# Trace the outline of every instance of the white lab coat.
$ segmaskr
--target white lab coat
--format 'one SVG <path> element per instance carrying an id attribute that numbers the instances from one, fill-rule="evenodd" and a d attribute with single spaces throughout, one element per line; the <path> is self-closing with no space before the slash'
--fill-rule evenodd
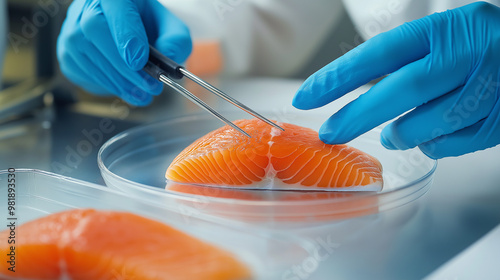
<path id="1" fill-rule="evenodd" d="M 162 0 L 158 0 L 189 25 L 193 38 L 210 39 L 216 39 L 221 41 L 225 60 L 225 72 L 234 75 L 250 74 L 273 75 L 287 76 L 307 62 L 311 55 L 319 46 L 323 38 L 329 35 L 330 28 L 337 24 L 342 8 L 342 3 L 338 0 L 314 0 L 314 4 L 309 0 Z"/>
<path id="2" fill-rule="evenodd" d="M 219 39 L 222 44 L 225 61 L 225 72 L 230 75 L 256 74 L 261 75 L 286 76 L 295 73 L 309 61 L 321 47 L 327 36 L 335 36 L 335 26 L 344 10 L 341 0 L 176 0 L 158 0 L 190 26 L 193 38 Z M 344 0 L 344 5 L 358 31 L 365 40 L 377 34 L 391 29 L 403 23 L 437 12 L 458 7 L 476 1 L 462 0 Z M 500 0 L 488 1 L 500 6 Z M 354 45 L 352 40 L 345 45 Z"/>

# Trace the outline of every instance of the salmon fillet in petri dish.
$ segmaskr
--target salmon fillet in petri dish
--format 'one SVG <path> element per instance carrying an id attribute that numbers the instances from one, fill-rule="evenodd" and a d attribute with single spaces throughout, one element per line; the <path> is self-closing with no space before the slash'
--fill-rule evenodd
<path id="1" fill-rule="evenodd" d="M 347 145 L 329 145 L 322 142 L 319 138 L 317 132 L 309 128 L 287 123 L 275 122 L 286 130 L 284 131 L 277 129 L 257 119 L 243 120 L 233 122 L 253 137 L 249 138 L 229 127 L 225 126 L 211 132 L 200 138 L 186 148 L 175 158 L 166 171 L 165 176 L 168 182 L 254 189 L 320 190 L 337 191 L 381 191 L 383 186 L 382 166 L 377 159 L 362 151 Z"/>

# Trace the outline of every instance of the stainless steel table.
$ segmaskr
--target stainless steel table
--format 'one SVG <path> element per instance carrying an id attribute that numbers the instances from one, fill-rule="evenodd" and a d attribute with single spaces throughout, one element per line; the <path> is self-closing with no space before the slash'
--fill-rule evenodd
<path id="1" fill-rule="evenodd" d="M 429 192 L 415 202 L 379 215 L 374 215 L 360 218 L 348 232 L 339 231 L 337 226 L 326 224 L 318 229 L 304 230 L 300 233 L 312 240 L 332 238 L 335 245 L 319 259 L 305 259 L 297 263 L 282 279 L 419 279 L 426 276 L 480 238 L 500 223 L 500 147 L 490 149 L 461 157 L 440 160 L 435 176 L 434 184 Z M 54 109 L 54 121 L 48 121 L 46 116 L 51 114 L 50 110 L 37 117 L 0 126 L 0 169 L 15 167 L 36 168 L 61 174 L 90 182 L 103 184 L 96 162 L 97 149 L 108 139 L 121 131 L 143 123 L 197 112 L 201 110 L 173 93 L 166 93 L 151 107 L 140 109 L 131 109 L 115 98 L 104 102 L 87 101 L 65 107 Z M 301 81 L 272 79 L 247 79 L 225 81 L 218 86 L 251 107 L 280 114 L 285 117 L 294 110 L 289 104 Z M 332 111 L 368 88 L 363 87 L 335 104 L 322 109 Z M 203 96 L 218 109 L 223 110 L 233 108 L 210 96 Z"/>

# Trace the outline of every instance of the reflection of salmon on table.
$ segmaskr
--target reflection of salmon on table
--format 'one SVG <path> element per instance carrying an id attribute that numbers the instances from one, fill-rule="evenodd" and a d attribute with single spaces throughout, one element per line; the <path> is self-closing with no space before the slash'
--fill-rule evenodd
<path id="1" fill-rule="evenodd" d="M 201 210 L 212 215 L 250 222 L 270 222 L 274 221 L 285 222 L 307 222 L 335 220 L 340 220 L 378 213 L 379 209 L 379 200 L 377 194 L 373 192 L 338 192 L 310 191 L 296 190 L 292 191 L 276 190 L 254 190 L 184 184 L 168 182 L 166 190 L 179 193 L 194 195 L 200 199 L 211 198 L 230 200 L 235 200 L 235 203 L 226 203 L 220 204 L 216 201 L 204 202 Z M 187 201 L 178 201 L 186 207 L 200 208 L 197 202 Z M 263 202 L 258 207 L 244 202 Z"/>

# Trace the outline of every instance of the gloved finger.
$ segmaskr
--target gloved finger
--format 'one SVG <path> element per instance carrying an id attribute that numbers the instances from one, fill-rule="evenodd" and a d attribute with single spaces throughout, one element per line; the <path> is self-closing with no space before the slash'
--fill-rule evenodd
<path id="1" fill-rule="evenodd" d="M 120 96 L 121 100 L 122 99 L 131 105 L 140 107 L 149 105 L 151 104 L 153 100 L 153 96 L 149 94 L 145 94 L 142 90 L 136 87 L 135 87 L 125 96 Z"/>
<path id="2" fill-rule="evenodd" d="M 108 77 L 109 71 L 105 72 L 101 70 L 106 68 L 96 67 L 94 60 L 94 58 L 86 53 L 82 53 L 78 58 L 78 62 L 82 68 L 92 72 L 94 76 L 98 83 L 102 85 L 111 93 L 119 97 L 128 103 L 135 106 L 145 106 L 150 104 L 152 100 L 152 96 L 143 90 L 133 84 L 124 77 L 119 74 L 115 72 L 114 75 L 117 75 L 112 78 Z"/>
<path id="3" fill-rule="evenodd" d="M 483 150 L 500 144 L 500 102 L 496 101 L 496 102 L 488 117 L 480 121 L 475 124 L 450 134 L 441 136 L 428 142 L 422 144 L 418 146 L 422 152 L 431 158 L 436 159 L 452 156 L 458 156 L 480 150 Z"/>
<path id="4" fill-rule="evenodd" d="M 67 15 L 63 24 L 63 26 L 68 25 L 73 25 L 79 20 L 79 16 L 81 12 L 82 11 L 86 1 L 81 1 L 83 0 L 78 1 L 74 0 L 76 1 L 72 1 L 71 5 L 69 6 L 67 11 Z M 64 29 L 64 28 L 65 27 L 61 28 Z"/>
<path id="5" fill-rule="evenodd" d="M 90 83 L 94 83 L 109 92 L 120 97 L 130 104 L 138 106 L 143 106 L 149 104 L 153 98 L 147 92 L 140 90 L 116 71 L 106 71 L 102 69 L 112 69 L 112 67 L 103 65 L 97 66 L 96 63 L 107 62 L 106 58 L 101 58 L 102 54 L 85 38 L 81 29 L 79 27 L 58 40 L 58 45 L 64 47 L 69 46 L 67 50 L 61 48 L 58 57 L 64 61 L 70 60 L 82 70 L 77 72 L 69 70 L 66 74 L 81 86 L 91 91 L 95 88 L 87 86 Z M 86 73 L 88 80 L 84 78 L 83 73 Z M 109 74 L 116 75 L 111 78 L 108 76 Z M 63 62 L 62 69 L 66 68 Z M 102 93 L 102 88 L 97 91 Z M 72 67 L 69 69 L 77 69 Z M 134 91 L 133 95 L 130 93 Z"/>
<path id="6" fill-rule="evenodd" d="M 107 26 L 106 19 L 97 7 L 93 9 L 87 9 L 83 12 L 80 23 L 81 29 L 86 39 L 91 42 L 90 46 L 86 45 L 86 53 L 92 57 L 95 64 L 102 69 L 108 69 L 107 76 L 112 79 L 118 79 L 118 76 L 126 77 L 131 83 L 154 95 L 160 95 L 162 88 L 162 84 L 158 81 L 142 72 L 137 71 L 130 69 L 120 55 L 118 50 L 115 46 L 110 30 Z"/>
<path id="7" fill-rule="evenodd" d="M 99 51 L 91 46 L 85 48 L 86 52 L 81 54 L 86 57 L 86 64 L 89 68 L 93 63 L 95 71 L 94 74 L 98 76 L 98 83 L 112 85 L 108 88 L 113 88 L 112 93 L 118 96 L 130 104 L 136 106 L 145 106 L 150 104 L 152 100 L 152 93 L 161 92 L 163 85 L 156 82 L 152 77 L 145 73 L 139 73 L 143 77 L 141 81 L 141 87 L 131 81 L 127 77 L 116 71 L 108 71 L 104 72 L 100 69 L 112 69 L 112 67 Z"/>
<path id="8" fill-rule="evenodd" d="M 86 73 L 73 59 L 68 57 L 69 58 L 65 58 L 64 67 L 61 67 L 61 70 L 69 80 L 86 90 L 100 95 L 104 95 L 109 94 L 109 90 L 99 85 L 93 78 L 86 74 Z"/>
<path id="9" fill-rule="evenodd" d="M 396 117 L 413 108 L 421 105 L 461 86 L 467 73 L 460 68 L 447 64 L 440 65 L 439 62 L 433 61 L 430 55 L 422 59 L 409 64 L 403 67 L 375 85 L 367 92 L 341 109 L 323 124 L 319 132 L 320 139 L 329 144 L 340 144 L 345 143 L 381 124 Z"/>
<path id="10" fill-rule="evenodd" d="M 119 1 L 100 1 L 101 8 L 106 20 L 108 28 L 110 29 L 111 37 L 114 41 L 113 46 L 116 46 L 120 56 L 127 64 L 130 69 L 138 71 L 142 69 L 146 65 L 149 55 L 149 47 L 147 35 L 141 16 L 138 5 L 144 1 L 124 0 Z"/>
<path id="11" fill-rule="evenodd" d="M 478 142 L 483 142 L 476 136 L 481 129 L 484 122 L 484 120 L 473 125 L 457 131 L 451 134 L 441 136 L 418 146 L 421 151 L 429 157 L 433 159 L 438 159 L 453 156 L 458 156 L 479 150 L 488 148 L 494 146 L 484 145 L 488 143 L 479 144 Z"/>
<path id="12" fill-rule="evenodd" d="M 387 149 L 406 149 L 413 148 L 423 143 L 443 135 L 452 133 L 456 131 L 472 125 L 488 116 L 494 105 L 493 97 L 482 99 L 481 95 L 476 95 L 474 83 L 470 85 L 461 87 L 424 105 L 418 107 L 388 125 L 382 130 L 381 137 L 381 142 Z"/>
<path id="13" fill-rule="evenodd" d="M 94 70 L 94 66 L 89 72 L 89 69 L 84 70 L 78 62 L 82 56 L 79 50 L 79 46 L 86 43 L 81 29 L 77 28 L 71 34 L 65 33 L 60 34 L 57 43 L 57 54 L 60 68 L 66 77 L 76 84 L 93 93 L 100 94 L 110 93 L 112 89 L 104 86 L 96 79 L 101 76 L 94 75 L 98 69 Z"/>
<path id="14" fill-rule="evenodd" d="M 100 57 L 101 55 L 89 41 L 85 37 L 81 29 L 77 28 L 68 36 L 58 41 L 59 46 L 64 42 L 71 47 L 61 52 L 62 61 L 71 61 L 79 67 L 82 71 L 71 71 L 77 68 L 72 68 L 66 73 L 71 79 L 75 81 L 81 86 L 87 89 L 92 89 L 87 85 L 91 82 L 99 85 L 110 93 L 117 95 L 125 91 L 121 86 L 127 83 L 121 81 L 125 79 L 119 75 L 119 73 L 111 71 L 105 71 L 101 70 L 109 68 L 97 67 L 95 62 L 103 61 L 105 60 Z M 117 76 L 112 79 L 108 77 L 109 72 L 117 74 Z M 63 64 L 63 71 L 65 68 Z"/>
<path id="15" fill-rule="evenodd" d="M 293 100 L 293 106 L 299 109 L 311 109 L 323 106 L 339 98 L 345 94 L 374 79 L 397 70 L 407 64 L 424 57 L 429 53 L 428 29 L 431 24 L 430 19 L 427 17 L 404 24 L 396 28 L 376 36 L 363 43 L 310 76 L 302 85 L 297 92 Z"/>
<path id="16" fill-rule="evenodd" d="M 78 83 L 79 85 L 92 92 L 93 92 L 91 88 L 87 87 L 86 84 L 89 84 L 89 81 L 99 85 L 103 88 L 109 93 L 116 95 L 121 91 L 120 87 L 115 83 L 108 79 L 105 73 L 101 69 L 96 67 L 92 62 L 92 60 L 88 58 L 85 54 L 78 54 L 78 58 L 74 58 L 75 64 L 79 65 L 80 68 L 88 72 L 92 72 L 92 76 L 91 80 L 85 81 L 82 83 Z M 75 73 L 78 75 L 82 74 L 81 73 Z"/>
<path id="17" fill-rule="evenodd" d="M 419 149 L 425 154 L 429 157 L 433 159 L 439 159 L 444 157 L 457 156 L 472 152 L 478 149 L 473 140 L 475 134 L 480 130 L 482 125 L 485 121 L 481 121 L 473 125 L 457 131 L 451 134 L 441 136 L 436 138 L 432 140 L 419 145 Z"/>
<path id="18" fill-rule="evenodd" d="M 161 52 L 178 63 L 184 62 L 190 54 L 192 50 L 192 42 L 189 30 L 187 26 L 182 21 L 156 1 L 150 1 L 153 7 L 152 12 L 152 18 L 155 18 L 155 22 L 157 22 L 158 34 L 157 39 L 152 44 Z M 153 23 L 147 22 L 148 25 Z"/>

